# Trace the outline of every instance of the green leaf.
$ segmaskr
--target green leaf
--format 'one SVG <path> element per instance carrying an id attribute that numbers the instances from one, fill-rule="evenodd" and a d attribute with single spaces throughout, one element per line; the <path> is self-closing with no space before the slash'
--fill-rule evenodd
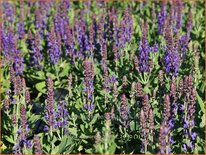
<path id="1" fill-rule="evenodd" d="M 200 127 L 203 128 L 205 127 L 205 115 L 204 113 L 201 119 L 202 119 L 202 120 L 200 124 Z"/>
<path id="2" fill-rule="evenodd" d="M 51 77 L 53 81 L 55 78 L 56 80 L 56 76 L 54 74 L 47 72 L 46 75 L 47 77 Z"/>
<path id="3" fill-rule="evenodd" d="M 36 73 L 40 78 L 45 79 L 45 75 L 43 71 L 37 71 Z"/>
<path id="4" fill-rule="evenodd" d="M 56 86 L 57 86 L 61 83 L 59 81 L 55 81 L 54 84 Z"/>
<path id="5" fill-rule="evenodd" d="M 89 154 L 93 154 L 93 149 L 89 148 L 91 149 L 86 149 L 85 152 Z"/>
<path id="6" fill-rule="evenodd" d="M 86 123 L 87 123 L 85 115 L 81 114 L 80 113 L 81 119 L 82 121 Z"/>
<path id="7" fill-rule="evenodd" d="M 76 61 L 74 63 L 75 68 L 78 70 L 79 70 L 79 63 L 80 62 Z"/>
<path id="8" fill-rule="evenodd" d="M 131 131 L 135 131 L 135 122 L 133 121 L 130 122 L 130 127 Z"/>
<path id="9" fill-rule="evenodd" d="M 33 116 L 29 117 L 28 121 L 32 123 L 33 123 L 40 118 L 41 118 L 41 115 L 31 115 Z"/>
<path id="10" fill-rule="evenodd" d="M 91 125 L 94 124 L 99 116 L 99 114 L 95 114 L 92 120 L 89 124 Z"/>
<path id="11" fill-rule="evenodd" d="M 158 116 L 156 117 L 161 118 L 161 116 L 158 108 L 154 108 L 153 113 L 154 111 L 155 116 Z"/>
<path id="12" fill-rule="evenodd" d="M 84 134 L 81 134 L 80 139 L 83 139 L 81 140 L 85 142 L 85 143 L 89 143 L 85 140 L 85 141 L 84 140 L 85 139 L 89 139 L 91 137 Z"/>
<path id="13" fill-rule="evenodd" d="M 35 72 L 35 75 L 31 75 L 29 76 L 35 79 L 41 80 L 45 80 L 46 79 L 45 75 L 43 71 L 39 71 Z"/>
<path id="14" fill-rule="evenodd" d="M 27 147 L 27 154 L 32 154 L 33 153 L 33 149 L 32 148 L 28 149 Z"/>
<path id="15" fill-rule="evenodd" d="M 66 135 L 63 136 L 65 137 L 63 137 L 61 142 L 58 147 L 59 147 L 59 151 L 58 149 L 57 154 L 60 154 L 64 152 L 67 147 L 73 143 L 72 138 L 70 136 Z"/>
<path id="16" fill-rule="evenodd" d="M 75 145 L 76 144 L 71 144 L 71 145 L 66 147 L 64 153 L 66 154 L 70 154 L 72 152 Z"/>
<path id="17" fill-rule="evenodd" d="M 84 139 L 82 139 L 82 141 L 84 144 L 88 144 L 88 141 Z M 90 137 L 88 136 L 87 136 L 88 138 Z M 85 138 L 86 138 L 86 137 L 85 136 Z"/>
<path id="18" fill-rule="evenodd" d="M 196 95 L 197 97 L 198 103 L 200 106 L 202 112 L 205 113 L 204 102 L 203 101 L 197 92 L 196 91 Z"/>
<path id="19" fill-rule="evenodd" d="M 83 151 L 83 146 L 81 144 L 78 149 L 79 153 L 82 149 Z"/>
<path id="20" fill-rule="evenodd" d="M 43 148 L 44 152 L 44 153 L 49 154 L 50 152 L 50 145 L 46 145 L 45 147 L 45 144 Z"/>
<path id="21" fill-rule="evenodd" d="M 98 65 L 94 64 L 94 66 L 95 74 L 98 75 L 100 74 L 100 67 Z"/>
<path id="22" fill-rule="evenodd" d="M 83 132 L 85 132 L 84 129 L 84 125 L 82 124 L 80 124 L 80 127 Z"/>
<path id="23" fill-rule="evenodd" d="M 40 92 L 45 94 L 46 92 L 46 83 L 47 82 L 44 81 L 40 82 L 35 85 L 37 90 L 40 91 Z"/>
<path id="24" fill-rule="evenodd" d="M 184 128 L 180 127 L 177 129 L 177 131 L 178 133 L 182 131 Z"/>
<path id="25" fill-rule="evenodd" d="M 40 99 L 38 98 L 41 97 L 42 93 L 38 93 L 37 97 L 36 98 L 36 99 Z"/>
<path id="26" fill-rule="evenodd" d="M 77 129 L 75 128 L 69 128 L 70 133 L 75 136 L 77 136 Z"/>
<path id="27" fill-rule="evenodd" d="M 65 63 L 62 68 L 64 69 L 59 73 L 59 77 L 62 77 L 67 76 L 70 68 L 70 65 L 66 63 Z M 61 66 L 61 65 L 60 64 L 60 66 Z"/>
<path id="28" fill-rule="evenodd" d="M 0 147 L 1 151 L 3 151 L 7 148 L 4 144 L 3 142 L 1 145 L 1 149 Z"/>
<path id="29" fill-rule="evenodd" d="M 146 85 L 143 90 L 144 90 L 144 92 L 151 95 L 151 91 L 148 86 L 149 85 Z"/>
<path id="30" fill-rule="evenodd" d="M 113 143 L 112 144 L 109 148 L 109 154 L 114 154 L 116 149 L 116 145 L 117 144 Z"/>
<path id="31" fill-rule="evenodd" d="M 204 93 L 205 86 L 205 82 L 202 82 L 202 83 L 200 87 L 201 92 Z"/>
<path id="32" fill-rule="evenodd" d="M 14 140 L 10 137 L 6 136 L 5 135 L 5 139 L 9 142 L 13 144 L 15 144 Z"/>

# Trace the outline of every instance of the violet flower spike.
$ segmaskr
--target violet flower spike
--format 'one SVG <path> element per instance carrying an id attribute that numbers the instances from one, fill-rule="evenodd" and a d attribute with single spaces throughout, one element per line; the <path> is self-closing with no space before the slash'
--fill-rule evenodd
<path id="1" fill-rule="evenodd" d="M 91 111 L 94 109 L 93 100 L 93 95 L 94 89 L 93 85 L 94 75 L 94 71 L 93 62 L 90 60 L 86 58 L 84 62 L 84 86 L 85 86 L 84 90 L 86 94 L 86 102 L 84 106 L 84 108 L 90 112 Z"/>
<path id="2" fill-rule="evenodd" d="M 33 141 L 35 150 L 35 154 L 42 154 L 42 149 L 40 143 L 41 145 L 39 136 L 35 135 L 34 134 L 34 138 Z"/>
<path id="3" fill-rule="evenodd" d="M 73 58 L 74 54 L 75 56 L 75 51 L 74 44 L 75 46 L 74 42 L 74 38 L 73 29 L 68 25 L 70 24 L 67 24 L 65 30 L 66 28 L 65 33 L 66 31 L 66 36 L 64 42 L 65 42 L 66 54 L 71 58 Z"/>
<path id="4" fill-rule="evenodd" d="M 129 122 L 128 121 L 129 108 L 128 108 L 126 95 L 124 94 L 122 94 L 121 99 L 121 103 L 120 112 L 121 122 L 124 127 L 127 127 Z"/>
<path id="5" fill-rule="evenodd" d="M 171 106 L 170 99 L 169 95 L 166 95 L 164 98 L 164 105 L 163 120 L 160 127 L 159 138 L 159 150 L 161 154 L 165 154 L 166 152 L 166 154 L 171 153 L 172 150 L 170 145 L 173 143 L 173 140 L 170 133 L 171 133 L 171 128 L 174 126 L 170 126 L 173 124 L 170 123 L 171 115 Z"/>
<path id="6" fill-rule="evenodd" d="M 166 29 L 166 33 L 165 37 L 167 45 L 166 49 L 166 53 L 164 57 L 165 61 L 166 69 L 166 73 L 172 72 L 174 74 L 172 75 L 177 75 L 179 70 L 180 64 L 180 59 L 178 51 L 174 48 L 174 41 L 171 29 L 169 25 L 168 25 Z"/>
<path id="7" fill-rule="evenodd" d="M 141 152 L 142 152 L 146 153 L 148 148 L 148 146 L 152 141 L 153 143 L 153 135 L 154 123 L 154 119 L 153 112 L 149 103 L 149 98 L 148 94 L 145 94 L 142 101 L 142 107 L 140 111 L 140 121 L 141 135 L 141 139 L 142 143 Z"/>
<path id="8" fill-rule="evenodd" d="M 21 77 L 19 75 L 15 77 L 14 90 L 15 95 L 20 95 L 22 90 L 22 84 Z"/>
<path id="9" fill-rule="evenodd" d="M 162 35 L 164 30 L 165 24 L 167 13 L 167 7 L 166 2 L 165 2 L 161 4 L 161 8 L 159 13 L 158 14 L 158 33 Z"/>
<path id="10" fill-rule="evenodd" d="M 193 85 L 193 78 L 190 74 L 189 76 L 186 76 L 184 80 L 184 103 L 185 101 L 183 112 L 183 128 L 184 126 L 183 134 L 185 141 L 189 141 L 190 143 L 190 145 L 185 144 L 185 149 L 187 152 L 190 148 L 191 151 L 194 151 L 194 145 L 193 145 L 196 139 L 196 134 L 193 130 L 193 129 L 195 125 L 195 120 L 194 122 L 195 117 L 195 113 L 196 95 L 196 91 Z"/>
<path id="11" fill-rule="evenodd" d="M 52 27 L 48 35 L 48 43 L 49 51 L 48 49 L 49 53 L 49 57 L 52 64 L 56 64 L 59 61 L 61 53 L 61 42 L 59 34 L 56 33 L 54 29 L 54 28 L 53 24 Z"/>
<path id="12" fill-rule="evenodd" d="M 77 34 L 77 39 L 79 44 L 79 48 L 80 54 L 84 56 L 86 55 L 86 51 L 90 50 L 89 49 L 89 41 L 88 36 L 86 32 L 86 24 L 83 18 L 84 17 L 81 17 L 81 21 L 80 19 L 77 24 L 74 26 L 76 26 Z"/>
<path id="13" fill-rule="evenodd" d="M 3 5 L 3 12 L 5 17 L 4 17 L 9 23 L 13 23 L 14 19 L 14 11 L 12 7 L 12 3 L 8 1 L 9 2 L 5 2 L 4 0 Z"/>
<path id="14" fill-rule="evenodd" d="M 54 102 L 55 102 L 54 98 L 54 94 L 53 81 L 51 77 L 48 77 L 47 82 L 47 93 L 46 106 L 46 110 L 45 117 L 50 128 L 50 132 L 55 126 L 54 115 Z"/>
<path id="15" fill-rule="evenodd" d="M 188 15 L 189 13 L 187 22 L 186 27 L 187 30 L 186 37 L 187 35 L 186 39 L 187 37 L 186 42 L 188 43 L 190 39 L 190 33 L 193 27 L 192 15 L 192 11 L 189 11 Z"/>
<path id="16" fill-rule="evenodd" d="M 149 70 L 149 51 L 150 49 L 147 37 L 148 29 L 148 23 L 146 22 L 144 22 L 144 27 L 142 37 L 140 41 L 139 48 L 139 68 L 141 72 L 148 72 Z"/>
<path id="17" fill-rule="evenodd" d="M 135 70 L 139 72 L 139 61 L 137 56 L 135 54 L 134 59 L 134 66 Z"/>
<path id="18" fill-rule="evenodd" d="M 56 115 L 56 121 L 57 121 L 55 126 L 57 127 L 55 128 L 64 128 L 65 130 L 66 131 L 68 123 L 67 119 L 68 117 L 68 110 L 66 108 L 66 101 L 64 100 L 65 101 L 61 101 L 57 106 L 58 111 L 57 111 L 55 115 Z"/>
<path id="19" fill-rule="evenodd" d="M 24 59 L 22 55 L 22 52 L 20 50 L 16 49 L 14 55 L 14 69 L 17 75 L 18 74 L 23 74 L 24 65 L 23 62 L 24 64 Z"/>
<path id="20" fill-rule="evenodd" d="M 21 105 L 20 108 L 20 117 L 21 117 L 20 121 L 21 127 L 25 135 L 26 129 L 27 125 L 26 127 L 27 123 L 26 112 L 26 107 L 23 105 Z"/>
<path id="21" fill-rule="evenodd" d="M 3 53 L 5 58 L 9 59 L 8 60 L 13 62 L 14 60 L 14 55 L 16 52 L 17 43 L 17 39 L 13 31 L 12 27 L 10 27 L 9 26 L 8 31 L 6 34 L 4 30 L 2 33 L 4 34 L 2 34 L 3 38 L 2 37 L 3 45 L 3 51 L 4 51 Z"/>
<path id="22" fill-rule="evenodd" d="M 41 40 L 40 32 L 36 32 L 35 37 L 36 38 L 32 41 L 32 45 L 33 53 L 32 58 L 34 62 L 35 65 L 39 67 L 41 67 L 41 62 L 43 59 L 42 52 L 41 54 L 42 47 L 40 42 Z"/>
<path id="23" fill-rule="evenodd" d="M 93 52 L 95 48 L 95 34 L 94 23 L 93 21 L 92 25 L 90 25 L 89 31 L 90 29 L 89 34 L 89 49 L 90 53 L 89 56 L 93 56 Z"/>
<path id="24" fill-rule="evenodd" d="M 176 10 L 175 10 L 177 14 L 177 15 L 176 19 L 177 17 L 176 22 L 176 28 L 177 30 L 181 29 L 182 25 L 183 10 L 183 6 L 184 8 L 183 4 L 184 5 L 182 1 L 177 1 L 176 4 Z"/>

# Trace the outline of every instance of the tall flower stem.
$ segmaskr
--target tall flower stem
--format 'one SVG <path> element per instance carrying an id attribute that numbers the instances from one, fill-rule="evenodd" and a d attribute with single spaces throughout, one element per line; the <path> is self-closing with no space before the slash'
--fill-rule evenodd
<path id="1" fill-rule="evenodd" d="M 169 147 L 167 144 L 166 149 L 166 154 L 169 154 Z M 166 143 L 168 144 L 168 143 L 169 138 L 167 134 L 166 139 Z"/>
<path id="2" fill-rule="evenodd" d="M 54 64 L 55 73 L 58 81 L 58 83 L 60 83 L 60 79 L 58 74 L 59 70 L 59 66 L 58 68 L 57 64 Z"/>

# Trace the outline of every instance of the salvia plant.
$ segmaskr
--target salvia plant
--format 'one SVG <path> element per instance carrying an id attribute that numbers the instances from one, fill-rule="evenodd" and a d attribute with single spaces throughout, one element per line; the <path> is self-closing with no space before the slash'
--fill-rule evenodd
<path id="1" fill-rule="evenodd" d="M 204 0 L 194 1 L 171 0 L 165 1 L 112 1 L 94 1 L 90 0 L 84 1 L 56 0 L 47 1 L 43 0 L 25 1 L 0 1 L 0 41 L 1 61 L 1 148 L 1 153 L 7 154 L 67 154 L 72 153 L 95 154 L 157 154 L 204 154 L 205 132 L 205 118 L 204 95 L 205 91 L 204 76 L 205 56 L 204 52 L 205 22 Z"/>

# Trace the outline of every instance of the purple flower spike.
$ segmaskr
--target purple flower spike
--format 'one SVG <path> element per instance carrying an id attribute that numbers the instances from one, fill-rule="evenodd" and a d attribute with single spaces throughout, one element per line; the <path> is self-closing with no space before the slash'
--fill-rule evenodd
<path id="1" fill-rule="evenodd" d="M 174 43 L 173 36 L 170 26 L 168 25 L 166 29 L 166 32 L 165 37 L 167 45 L 166 49 L 166 53 L 164 57 L 165 61 L 166 71 L 166 73 L 172 72 L 175 75 L 177 75 L 179 70 L 180 64 L 180 57 L 178 52 L 174 47 Z"/>
<path id="2" fill-rule="evenodd" d="M 79 44 L 79 50 L 80 54 L 84 56 L 86 55 L 86 51 L 88 51 L 90 49 L 89 46 L 90 48 L 89 44 L 89 40 L 88 36 L 86 32 L 87 31 L 86 22 L 84 20 L 83 16 L 83 12 L 81 12 L 81 20 L 80 20 L 76 23 L 75 28 L 77 32 L 77 40 Z"/>
<path id="3" fill-rule="evenodd" d="M 121 120 L 124 127 L 127 127 L 128 123 L 127 120 L 128 122 L 128 116 L 129 110 L 127 104 L 127 99 L 124 93 L 121 98 L 121 107 L 120 108 Z"/>
<path id="4" fill-rule="evenodd" d="M 41 52 L 42 48 L 40 43 L 41 39 L 40 32 L 38 31 L 37 33 L 36 31 L 35 38 L 32 42 L 32 46 L 33 54 L 32 58 L 34 62 L 34 64 L 40 67 L 41 66 L 41 62 L 43 59 L 42 53 Z"/>
<path id="5" fill-rule="evenodd" d="M 84 89 L 86 93 L 86 105 L 83 106 L 89 111 L 93 109 L 93 98 L 94 86 L 93 88 L 94 73 L 93 62 L 91 60 L 87 59 L 85 59 L 84 64 L 84 84 L 85 88 Z"/>
<path id="6" fill-rule="evenodd" d="M 74 42 L 74 34 L 73 30 L 69 25 L 68 23 L 65 27 L 66 31 L 65 29 L 66 33 L 66 36 L 64 41 L 65 43 L 66 50 L 66 54 L 71 58 L 73 57 L 75 53 Z"/>
<path id="7" fill-rule="evenodd" d="M 49 31 L 48 38 L 49 56 L 50 60 L 52 64 L 56 64 L 59 61 L 61 53 L 61 39 L 59 35 L 59 34 L 56 33 L 54 27 L 54 26 L 53 24 L 50 33 Z"/>
<path id="8" fill-rule="evenodd" d="M 54 101 L 55 103 L 54 98 L 53 81 L 51 77 L 48 77 L 47 82 L 47 93 L 46 106 L 46 110 L 45 117 L 49 126 L 50 126 L 50 130 L 52 126 L 52 129 L 55 125 L 54 118 Z"/>
<path id="9" fill-rule="evenodd" d="M 27 117 L 26 119 L 26 109 L 24 105 L 21 105 L 20 108 L 20 113 L 21 119 L 20 120 L 21 124 L 21 128 L 25 131 L 26 131 Z"/>
<path id="10" fill-rule="evenodd" d="M 12 23 L 14 20 L 14 9 L 12 7 L 12 3 L 8 1 L 9 2 L 5 2 L 4 0 L 3 4 L 4 10 L 3 10 L 6 20 L 10 23 Z"/>
<path id="11" fill-rule="evenodd" d="M 16 74 L 23 74 L 24 64 L 23 65 L 24 59 L 23 58 L 20 50 L 16 50 L 16 52 L 14 58 L 14 67 Z"/>
<path id="12" fill-rule="evenodd" d="M 67 119 L 68 117 L 68 110 L 66 108 L 66 101 L 62 101 L 57 105 L 57 109 L 58 109 L 55 115 L 57 121 L 56 123 L 56 127 L 59 128 L 66 128 L 66 127 L 68 123 Z"/>
<path id="13" fill-rule="evenodd" d="M 35 150 L 35 154 L 42 154 L 42 151 L 40 143 L 41 145 L 40 140 L 39 136 L 35 135 L 33 141 Z"/>
<path id="14" fill-rule="evenodd" d="M 192 16 L 192 11 L 190 11 L 188 17 L 186 28 L 187 30 L 187 34 L 186 34 L 187 36 L 186 39 L 187 37 L 186 42 L 188 43 L 190 39 L 190 33 L 192 29 L 193 25 Z"/>
<path id="15" fill-rule="evenodd" d="M 159 13 L 158 14 L 158 32 L 159 34 L 163 34 L 164 29 L 167 15 L 167 11 L 166 13 L 167 9 L 166 2 L 163 2 L 161 6 L 161 9 Z"/>
<path id="16" fill-rule="evenodd" d="M 159 48 L 158 44 L 156 42 L 153 47 L 152 47 L 150 51 L 156 53 L 154 52 L 158 52 Z"/>
<path id="17" fill-rule="evenodd" d="M 183 4 L 184 5 L 182 1 L 177 1 L 176 4 L 176 10 L 175 10 L 177 14 L 176 17 L 176 28 L 177 30 L 181 29 L 182 25 L 183 10 L 183 6 L 184 8 Z"/>
<path id="18" fill-rule="evenodd" d="M 24 26 L 23 13 L 21 12 L 19 21 L 18 26 L 18 30 L 19 38 L 22 39 L 24 38 L 25 34 L 24 30 Z"/>
<path id="19" fill-rule="evenodd" d="M 197 135 L 194 131 L 193 133 L 193 129 L 195 126 L 195 113 L 196 95 L 196 91 L 193 85 L 193 79 L 192 75 L 188 75 L 190 76 L 186 76 L 184 80 L 184 103 L 188 103 L 185 106 L 183 113 L 183 125 L 184 129 L 183 131 L 183 135 L 185 139 L 186 140 L 190 142 L 191 146 L 187 146 L 187 148 L 190 148 L 193 152 L 194 148 L 194 147 L 192 143 L 196 140 Z"/>
<path id="20" fill-rule="evenodd" d="M 144 26 L 142 38 L 141 38 L 139 46 L 139 68 L 141 72 L 148 72 L 149 70 L 149 53 L 150 49 L 147 37 L 148 29 L 148 23 L 146 22 L 144 22 Z"/>

